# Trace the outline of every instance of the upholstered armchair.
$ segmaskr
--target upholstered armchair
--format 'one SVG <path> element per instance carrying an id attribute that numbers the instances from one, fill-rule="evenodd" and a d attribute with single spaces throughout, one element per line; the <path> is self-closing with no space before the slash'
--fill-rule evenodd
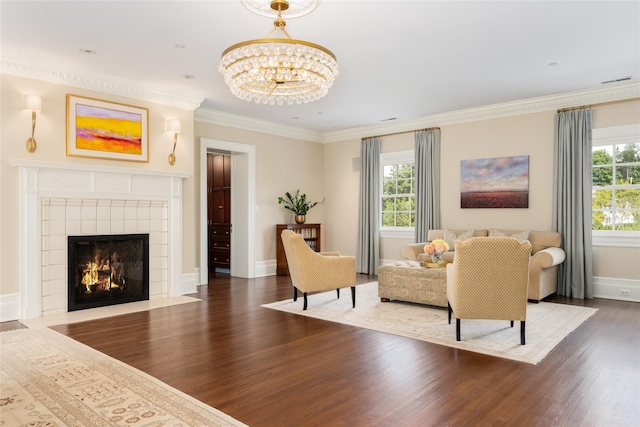
<path id="1" fill-rule="evenodd" d="M 355 264 L 355 256 L 341 256 L 336 252 L 324 252 L 318 253 L 312 250 L 305 242 L 302 236 L 290 230 L 283 230 L 281 235 L 294 292 L 293 300 L 297 301 L 298 289 L 303 293 L 304 302 L 303 309 L 307 310 L 307 293 L 312 292 L 318 292 L 336 289 L 338 299 L 340 295 L 340 288 L 351 287 L 352 303 L 355 308 L 355 281 L 356 277 Z"/>
<path id="2" fill-rule="evenodd" d="M 447 296 L 449 307 L 448 320 L 450 324 L 452 313 L 456 319 L 456 340 L 460 342 L 460 319 L 484 319 L 509 320 L 512 328 L 515 320 L 520 321 L 520 332 L 521 344 L 525 345 L 525 325 L 531 244 L 527 241 L 520 242 L 514 238 L 504 237 L 474 237 L 467 240 L 455 242 L 456 255 L 453 263 L 447 265 Z"/>

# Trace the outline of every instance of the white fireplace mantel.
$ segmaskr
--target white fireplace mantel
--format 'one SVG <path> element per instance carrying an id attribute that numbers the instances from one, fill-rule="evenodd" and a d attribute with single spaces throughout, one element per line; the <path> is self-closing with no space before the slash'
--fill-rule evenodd
<path id="1" fill-rule="evenodd" d="M 10 163 L 19 168 L 20 204 L 20 252 L 19 256 L 21 312 L 21 319 L 37 318 L 43 316 L 42 240 L 42 199 L 50 199 L 143 201 L 167 203 L 166 234 L 167 264 L 166 268 L 167 288 L 162 290 L 161 294 L 166 297 L 181 295 L 182 257 L 182 181 L 192 175 L 186 173 L 148 170 L 144 169 L 101 166 L 24 160 L 15 160 Z"/>

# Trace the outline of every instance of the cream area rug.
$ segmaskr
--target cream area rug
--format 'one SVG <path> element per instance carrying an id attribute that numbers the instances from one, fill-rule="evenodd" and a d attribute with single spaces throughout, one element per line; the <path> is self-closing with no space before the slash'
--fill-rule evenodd
<path id="1" fill-rule="evenodd" d="M 455 320 L 448 324 L 447 309 L 417 304 L 398 302 L 380 302 L 377 291 L 377 281 L 356 286 L 356 307 L 352 308 L 351 296 L 347 289 L 341 293 L 341 298 L 337 300 L 335 291 L 308 295 L 308 309 L 304 312 L 301 297 L 295 303 L 291 299 L 263 305 L 268 308 L 379 331 L 461 349 L 533 364 L 539 363 L 553 348 L 582 323 L 595 313 L 597 309 L 575 306 L 542 302 L 538 304 L 531 303 L 527 304 L 526 337 L 526 345 L 520 345 L 520 324 L 516 321 L 512 329 L 507 321 L 479 320 L 461 320 L 461 342 L 455 341 Z"/>
<path id="2" fill-rule="evenodd" d="M 0 334 L 0 426 L 56 427 L 61 426 L 144 426 L 148 427 L 227 426 L 245 426 L 241 422 L 171 387 L 144 373 L 63 335 L 46 328 L 12 330 Z"/>

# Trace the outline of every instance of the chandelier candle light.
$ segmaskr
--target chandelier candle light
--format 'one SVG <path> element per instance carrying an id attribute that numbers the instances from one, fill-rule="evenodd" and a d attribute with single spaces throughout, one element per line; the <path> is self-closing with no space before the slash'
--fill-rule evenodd
<path id="1" fill-rule="evenodd" d="M 219 70 L 233 94 L 242 99 L 270 105 L 297 104 L 312 102 L 326 95 L 339 73 L 337 62 L 334 53 L 317 44 L 291 38 L 284 28 L 286 24 L 281 14 L 290 7 L 287 0 L 272 0 L 270 6 L 277 14 L 273 30 L 263 38 L 238 43 L 225 50 L 222 55 Z"/>

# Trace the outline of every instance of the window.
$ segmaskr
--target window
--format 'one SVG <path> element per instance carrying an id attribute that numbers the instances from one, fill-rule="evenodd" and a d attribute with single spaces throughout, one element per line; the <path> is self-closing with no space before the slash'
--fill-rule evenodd
<path id="1" fill-rule="evenodd" d="M 414 154 L 412 150 L 404 152 L 386 153 L 381 154 L 381 222 L 381 230 L 412 231 L 415 224 L 415 177 Z"/>
<path id="2" fill-rule="evenodd" d="M 607 245 L 620 246 L 640 246 L 640 125 L 609 128 L 594 129 L 593 134 L 592 161 L 592 227 L 595 245 L 604 245 L 603 240 L 610 239 Z M 620 242 L 620 238 L 634 239 L 636 244 Z"/>

